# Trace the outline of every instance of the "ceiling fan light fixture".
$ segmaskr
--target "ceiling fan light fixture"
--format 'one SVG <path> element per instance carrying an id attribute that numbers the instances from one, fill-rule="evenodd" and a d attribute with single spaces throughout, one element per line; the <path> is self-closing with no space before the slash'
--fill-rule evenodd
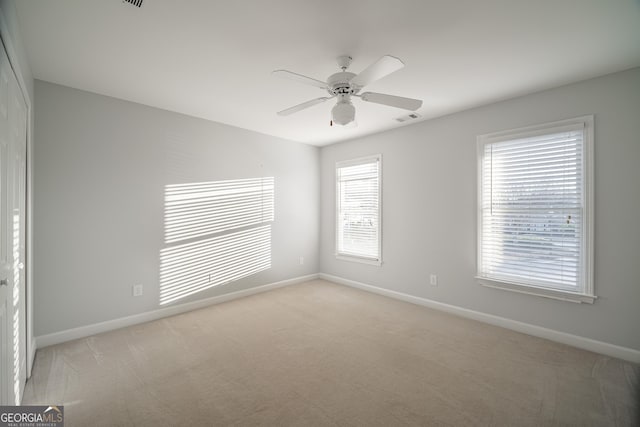
<path id="1" fill-rule="evenodd" d="M 347 97 L 343 97 L 345 98 L 340 99 L 336 105 L 331 109 L 333 123 L 343 126 L 349 124 L 355 120 L 355 108 L 351 102 Z"/>

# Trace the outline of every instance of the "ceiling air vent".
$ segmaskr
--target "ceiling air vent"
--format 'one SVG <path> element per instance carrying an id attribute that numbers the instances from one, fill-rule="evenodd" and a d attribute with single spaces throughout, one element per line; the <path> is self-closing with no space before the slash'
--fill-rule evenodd
<path id="1" fill-rule="evenodd" d="M 396 118 L 395 120 L 398 122 L 402 123 L 408 121 L 417 119 L 421 117 L 419 114 L 415 113 L 410 113 L 410 114 L 400 117 Z"/>
<path id="2" fill-rule="evenodd" d="M 143 0 L 123 0 L 123 3 L 128 3 L 137 7 L 141 7 L 143 2 Z"/>

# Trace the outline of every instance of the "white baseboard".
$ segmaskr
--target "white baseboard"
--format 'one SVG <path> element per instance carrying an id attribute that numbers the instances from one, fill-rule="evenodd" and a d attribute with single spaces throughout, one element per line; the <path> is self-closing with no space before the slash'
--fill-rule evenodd
<path id="1" fill-rule="evenodd" d="M 255 287 L 248 289 L 169 307 L 89 325 L 62 331 L 46 335 L 35 337 L 35 345 L 32 346 L 35 355 L 35 349 L 57 344 L 133 325 L 147 322 L 175 315 L 216 304 L 260 293 L 282 287 L 305 282 L 318 278 L 319 274 L 311 274 Z"/>
<path id="2" fill-rule="evenodd" d="M 323 273 L 318 275 L 322 279 L 389 297 L 411 303 L 446 312 L 485 323 L 557 342 L 601 354 L 640 364 L 640 351 L 633 349 L 558 331 L 476 311 L 398 292 L 377 287 L 352 280 Z"/>

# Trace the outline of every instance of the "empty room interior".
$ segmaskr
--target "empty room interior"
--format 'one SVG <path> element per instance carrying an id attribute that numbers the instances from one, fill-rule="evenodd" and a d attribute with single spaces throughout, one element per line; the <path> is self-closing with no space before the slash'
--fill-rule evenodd
<path id="1" fill-rule="evenodd" d="M 24 420 L 28 411 L 57 426 L 221 425 L 328 426 L 480 425 L 529 426 L 553 425 L 640 426 L 640 2 L 635 0 L 341 1 L 0 0 L 0 326 L 0 424 Z"/>

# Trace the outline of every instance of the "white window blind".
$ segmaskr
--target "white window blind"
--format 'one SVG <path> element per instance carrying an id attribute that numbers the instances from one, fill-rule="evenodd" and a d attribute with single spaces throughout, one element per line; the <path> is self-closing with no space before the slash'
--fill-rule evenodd
<path id="1" fill-rule="evenodd" d="M 337 195 L 337 236 L 336 243 L 338 256 L 358 258 L 362 260 L 379 263 L 381 258 L 380 235 L 380 156 L 372 157 L 337 163 L 336 167 Z"/>
<path id="2" fill-rule="evenodd" d="M 481 139 L 479 149 L 481 169 L 479 239 L 479 277 L 493 280 L 583 294 L 592 293 L 587 282 L 587 261 L 586 241 L 589 231 L 586 205 L 585 174 L 585 123 L 580 121 L 509 136 Z"/>

